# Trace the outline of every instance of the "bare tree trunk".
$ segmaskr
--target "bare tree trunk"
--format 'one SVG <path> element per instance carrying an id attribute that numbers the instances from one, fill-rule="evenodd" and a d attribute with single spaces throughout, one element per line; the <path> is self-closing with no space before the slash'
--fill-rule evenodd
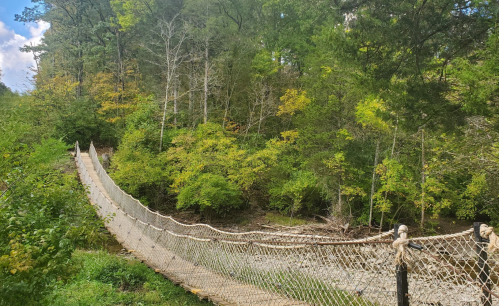
<path id="1" fill-rule="evenodd" d="M 175 76 L 174 79 L 174 126 L 176 129 L 177 125 L 177 121 L 178 107 L 177 103 L 178 97 L 178 76 Z"/>
<path id="2" fill-rule="evenodd" d="M 159 28 L 158 34 L 163 40 L 160 45 L 156 42 L 152 45 L 162 46 L 164 49 L 164 53 L 157 53 L 146 45 L 144 47 L 153 55 L 159 59 L 159 61 L 148 61 L 161 67 L 165 76 L 165 97 L 163 111 L 163 117 L 161 123 L 160 139 L 159 148 L 159 152 L 162 151 L 164 131 L 169 97 L 169 92 L 172 82 L 176 83 L 177 71 L 178 68 L 184 60 L 184 55 L 181 54 L 181 50 L 186 34 L 185 29 L 183 29 L 179 32 L 176 31 L 176 26 L 175 21 L 178 16 L 177 14 L 169 21 L 163 20 L 159 20 L 158 26 Z M 175 44 L 172 43 L 175 36 L 179 37 Z"/>
<path id="3" fill-rule="evenodd" d="M 224 117 L 223 124 L 223 128 L 225 128 L 226 120 L 227 122 L 227 117 L 229 106 L 230 101 L 231 100 L 227 99 L 225 105 L 226 103 L 225 108 Z"/>
<path id="4" fill-rule="evenodd" d="M 123 74 L 123 64 L 121 55 L 120 38 L 119 32 L 117 29 L 116 33 L 117 53 L 118 60 L 117 67 L 117 85 L 118 83 L 117 90 L 118 95 L 117 104 L 118 106 L 122 102 L 122 98 L 123 92 L 122 90 L 120 94 L 120 86 L 123 90 L 124 88 L 124 80 L 122 80 Z M 117 117 L 119 117 L 119 106 L 116 110 L 117 112 Z"/>
<path id="5" fill-rule="evenodd" d="M 209 63 L 209 44 L 208 40 L 206 40 L 205 51 L 205 65 L 204 86 L 204 115 L 203 113 L 204 124 L 208 123 L 207 122 L 208 114 L 208 107 L 207 103 L 208 97 L 208 83 Z"/>
<path id="6" fill-rule="evenodd" d="M 251 102 L 248 102 L 248 106 L 249 116 L 248 123 L 247 123 L 244 139 L 245 141 L 247 137 L 250 129 L 253 125 L 253 119 L 254 109 L 257 102 L 257 98 L 255 98 L 255 102 L 252 109 L 252 107 Z"/>
<path id="7" fill-rule="evenodd" d="M 265 98 L 265 92 L 262 93 L 262 94 L 260 106 L 260 113 L 258 127 L 257 135 L 260 135 L 261 126 L 263 119 L 263 113 Z M 265 91 L 265 87 L 263 90 Z"/>
<path id="8" fill-rule="evenodd" d="M 342 184 L 341 178 L 341 176 L 338 184 L 338 212 L 341 216 L 342 208 L 342 196 L 341 198 L 342 191 L 342 187 L 341 182 Z"/>
<path id="9" fill-rule="evenodd" d="M 380 142 L 380 138 L 378 138 L 376 146 L 375 157 L 373 171 L 372 182 L 371 187 L 370 202 L 370 206 L 369 225 L 369 232 L 371 229 L 372 223 L 373 205 L 373 201 L 375 185 L 376 173 L 376 169 L 378 162 L 379 148 Z"/>
<path id="10" fill-rule="evenodd" d="M 194 79 L 194 64 L 191 60 L 191 68 L 189 72 L 189 101 L 188 110 L 189 118 L 192 118 L 193 108 L 193 97 Z"/>
<path id="11" fill-rule="evenodd" d="M 391 152 L 390 159 L 393 159 L 394 152 L 396 143 L 396 139 L 398 128 L 398 116 L 397 118 L 396 125 L 395 127 L 393 140 Z M 381 221 L 380 226 L 379 232 L 381 235 L 382 229 L 384 218 L 384 211 L 382 211 Z M 386 201 L 388 192 L 386 190 L 384 195 L 385 203 Z"/>
<path id="12" fill-rule="evenodd" d="M 81 97 L 83 92 L 83 61 L 82 56 L 83 58 L 83 53 L 81 49 L 82 47 L 82 43 L 80 40 L 77 42 L 78 50 L 77 62 L 78 67 L 77 76 L 76 97 L 77 99 Z M 79 38 L 79 33 L 78 36 Z"/>
<path id="13" fill-rule="evenodd" d="M 422 230 L 424 228 L 425 212 L 425 201 L 424 203 L 425 197 L 424 199 L 425 193 L 424 187 L 425 181 L 425 165 L 424 144 L 424 130 L 422 127 L 421 131 L 421 135 L 422 163 L 422 167 L 421 188 L 421 222 L 420 226 Z"/>
<path id="14" fill-rule="evenodd" d="M 167 82 L 165 93 L 165 99 L 163 112 L 163 116 L 161 126 L 160 139 L 159 152 L 162 152 L 163 139 L 164 129 L 166 117 L 167 109 L 169 94 L 169 85 Z"/>
<path id="15" fill-rule="evenodd" d="M 223 127 L 224 129 L 226 124 L 228 112 L 230 106 L 230 102 L 233 90 L 233 88 L 229 88 L 228 86 L 227 91 L 227 95 L 225 103 L 224 119 L 223 122 Z"/>

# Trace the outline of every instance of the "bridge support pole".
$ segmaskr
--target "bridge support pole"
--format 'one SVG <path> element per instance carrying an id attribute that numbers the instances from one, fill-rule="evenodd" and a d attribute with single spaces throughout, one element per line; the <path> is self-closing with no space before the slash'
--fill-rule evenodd
<path id="1" fill-rule="evenodd" d="M 490 268 L 487 262 L 488 256 L 484 243 L 487 242 L 480 234 L 480 230 L 481 222 L 474 222 L 474 232 L 476 244 L 477 261 L 478 273 L 478 277 L 477 281 L 482 287 L 481 305 L 486 306 L 492 306 L 492 297 L 490 293 L 491 289 L 491 284 L 489 280 L 490 272 Z"/>
<path id="2" fill-rule="evenodd" d="M 396 267 L 397 292 L 397 306 L 409 306 L 409 298 L 408 285 L 407 268 L 407 264 L 397 264 Z M 398 231 L 401 224 L 394 224 L 394 239 L 396 240 L 399 238 Z"/>

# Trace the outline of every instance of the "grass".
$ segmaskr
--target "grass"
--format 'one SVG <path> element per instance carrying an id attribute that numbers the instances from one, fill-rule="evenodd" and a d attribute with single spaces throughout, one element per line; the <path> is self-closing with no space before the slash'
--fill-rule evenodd
<path id="1" fill-rule="evenodd" d="M 309 221 L 299 218 L 295 217 L 291 218 L 280 214 L 272 213 L 271 214 L 270 212 L 266 214 L 265 219 L 269 222 L 275 224 L 286 226 L 295 226 L 304 225 L 308 223 Z"/>
<path id="2" fill-rule="evenodd" d="M 67 283 L 58 283 L 54 291 L 44 299 L 43 304 L 57 306 L 77 306 L 89 305 L 98 306 L 125 305 L 144 306 L 153 305 L 176 306 L 180 305 L 191 306 L 213 305 L 205 301 L 200 301 L 198 297 L 173 284 L 135 259 L 127 259 L 101 251 L 94 252 L 76 251 L 73 256 L 74 263 L 80 267 L 79 272 Z"/>

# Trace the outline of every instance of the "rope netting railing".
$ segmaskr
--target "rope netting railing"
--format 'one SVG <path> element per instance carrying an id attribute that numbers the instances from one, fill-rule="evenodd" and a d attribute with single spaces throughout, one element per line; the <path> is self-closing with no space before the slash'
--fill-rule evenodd
<path id="1" fill-rule="evenodd" d="M 88 155 L 81 153 L 77 144 L 76 159 L 81 179 L 88 189 L 88 195 L 110 232 L 114 234 L 118 241 L 157 271 L 187 285 L 192 291 L 217 301 L 221 300 L 233 305 L 401 305 L 399 268 L 404 267 L 407 271 L 408 291 L 402 294 L 406 302 L 412 305 L 499 305 L 499 250 L 487 247 L 496 241 L 493 231 L 482 229 L 484 237 L 472 229 L 457 234 L 409 239 L 403 233 L 393 246 L 394 230 L 366 239 L 351 240 L 324 236 L 259 231 L 235 233 L 220 230 L 205 224 L 187 225 L 152 211 L 119 188 L 101 166 L 95 148 L 91 145 Z M 395 260 L 401 248 L 404 252 L 403 261 L 396 264 Z"/>

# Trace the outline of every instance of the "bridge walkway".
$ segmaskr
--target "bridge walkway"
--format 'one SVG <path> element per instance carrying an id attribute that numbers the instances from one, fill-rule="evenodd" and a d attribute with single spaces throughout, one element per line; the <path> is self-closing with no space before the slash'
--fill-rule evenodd
<path id="1" fill-rule="evenodd" d="M 125 248 L 131 252 L 139 259 L 157 272 L 162 274 L 175 283 L 181 286 L 185 289 L 195 294 L 202 299 L 207 299 L 211 301 L 216 305 L 236 306 L 265 306 L 269 305 L 282 306 L 306 306 L 310 304 L 300 301 L 292 300 L 249 284 L 245 284 L 233 279 L 225 277 L 189 261 L 183 259 L 162 246 L 157 244 L 151 238 L 137 230 L 130 230 L 127 235 L 112 226 L 112 221 L 105 224 L 107 228 Z M 90 177 L 103 196 L 116 206 L 120 206 L 112 200 L 101 181 L 93 165 L 91 158 L 88 153 L 81 152 L 80 157 Z M 147 254 L 143 251 L 134 250 L 134 243 L 137 244 L 154 246 L 153 250 Z M 96 206 L 99 203 L 91 203 Z"/>

